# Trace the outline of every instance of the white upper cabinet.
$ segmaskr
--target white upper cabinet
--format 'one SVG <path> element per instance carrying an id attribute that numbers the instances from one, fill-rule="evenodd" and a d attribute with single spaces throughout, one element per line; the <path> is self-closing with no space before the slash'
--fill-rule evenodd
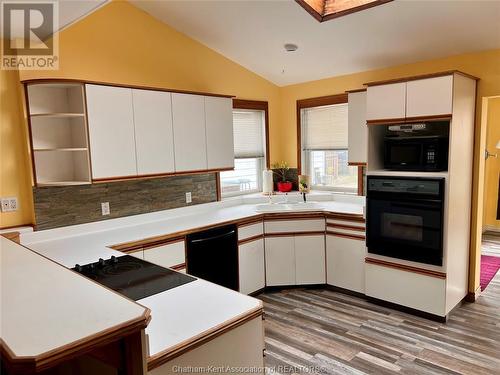
<path id="1" fill-rule="evenodd" d="M 407 82 L 406 107 L 406 117 L 432 116 L 437 115 L 451 115 L 452 111 L 453 87 L 453 75 L 425 79 L 415 80 Z"/>
<path id="2" fill-rule="evenodd" d="M 207 169 L 207 151 L 205 121 L 205 97 L 198 95 L 172 93 L 172 100 L 173 124 L 174 135 L 175 167 L 175 172 L 190 171 L 198 171 Z"/>
<path id="3" fill-rule="evenodd" d="M 403 119 L 406 115 L 406 82 L 400 82 L 402 83 L 384 84 L 385 85 L 369 86 L 367 89 L 367 120 L 398 119 Z"/>
<path id="4" fill-rule="evenodd" d="M 167 92 L 133 89 L 133 105 L 136 143 L 137 165 L 137 170 L 139 175 L 170 173 L 175 171 L 172 114 L 171 93 Z"/>
<path id="5" fill-rule="evenodd" d="M 353 92 L 348 94 L 348 158 L 349 163 L 367 163 L 367 136 L 368 130 L 366 124 L 366 110 L 367 94 L 365 90 L 360 92 Z"/>
<path id="6" fill-rule="evenodd" d="M 132 96 L 132 89 L 97 85 L 86 85 L 86 91 L 92 170 L 92 175 L 94 179 L 131 176 L 137 176 L 137 171 Z"/>
<path id="7" fill-rule="evenodd" d="M 233 129 L 232 102 L 232 98 L 212 97 L 206 96 L 205 101 L 206 131 L 207 157 L 208 169 L 213 169 L 234 168 L 234 150 Z"/>

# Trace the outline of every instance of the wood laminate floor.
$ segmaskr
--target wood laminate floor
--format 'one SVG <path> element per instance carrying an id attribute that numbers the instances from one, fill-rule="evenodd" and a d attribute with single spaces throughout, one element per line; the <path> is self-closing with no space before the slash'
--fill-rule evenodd
<path id="1" fill-rule="evenodd" d="M 481 253 L 484 255 L 487 255 L 500 257 L 500 233 L 496 232 L 487 232 L 482 234 L 482 249 Z"/>
<path id="2" fill-rule="evenodd" d="M 265 321 L 266 366 L 268 374 L 318 373 L 323 374 L 460 374 L 483 375 L 500 374 L 500 274 L 497 275 L 475 303 L 466 303 L 453 311 L 446 323 L 439 323 L 376 305 L 363 299 L 324 289 L 292 289 L 261 294 L 258 298 L 264 301 Z"/>

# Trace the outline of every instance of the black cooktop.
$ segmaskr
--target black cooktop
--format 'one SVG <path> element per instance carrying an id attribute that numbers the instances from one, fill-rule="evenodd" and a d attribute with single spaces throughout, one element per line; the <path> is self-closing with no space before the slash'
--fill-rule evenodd
<path id="1" fill-rule="evenodd" d="M 113 256 L 109 259 L 105 260 L 100 258 L 98 262 L 88 264 L 82 266 L 77 264 L 73 269 L 87 277 L 134 300 L 138 300 L 176 287 L 197 280 L 190 276 L 159 266 L 129 255 L 116 257 Z"/>

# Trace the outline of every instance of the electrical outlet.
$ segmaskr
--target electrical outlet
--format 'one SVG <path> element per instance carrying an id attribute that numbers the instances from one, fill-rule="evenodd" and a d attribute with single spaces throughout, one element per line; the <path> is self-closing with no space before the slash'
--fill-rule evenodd
<path id="1" fill-rule="evenodd" d="M 191 192 L 186 192 L 186 203 L 191 203 L 192 201 L 192 196 Z"/>
<path id="2" fill-rule="evenodd" d="M 102 214 L 103 216 L 110 215 L 110 207 L 109 202 L 102 202 L 101 204 L 101 208 Z"/>
<path id="3" fill-rule="evenodd" d="M 9 197 L 10 209 L 12 211 L 17 211 L 18 207 L 18 204 L 17 197 L 11 197 L 10 199 Z"/>
<path id="4" fill-rule="evenodd" d="M 10 203 L 9 199 L 6 198 L 2 198 L 1 201 L 1 211 L 4 212 L 9 212 L 10 210 Z"/>
<path id="5" fill-rule="evenodd" d="M 17 197 L 8 197 L 6 198 L 1 198 L 1 211 L 4 212 L 8 212 L 17 211 L 18 209 L 18 202 Z"/>

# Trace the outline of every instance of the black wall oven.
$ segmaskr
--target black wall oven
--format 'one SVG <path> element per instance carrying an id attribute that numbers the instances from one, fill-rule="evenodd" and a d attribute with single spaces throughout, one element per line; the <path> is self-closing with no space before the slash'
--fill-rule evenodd
<path id="1" fill-rule="evenodd" d="M 444 205 L 444 192 L 445 182 L 444 178 L 428 178 L 373 176 L 368 176 L 367 183 L 367 213 L 366 221 L 368 253 L 377 254 L 407 260 L 441 266 L 443 255 L 443 227 Z"/>

